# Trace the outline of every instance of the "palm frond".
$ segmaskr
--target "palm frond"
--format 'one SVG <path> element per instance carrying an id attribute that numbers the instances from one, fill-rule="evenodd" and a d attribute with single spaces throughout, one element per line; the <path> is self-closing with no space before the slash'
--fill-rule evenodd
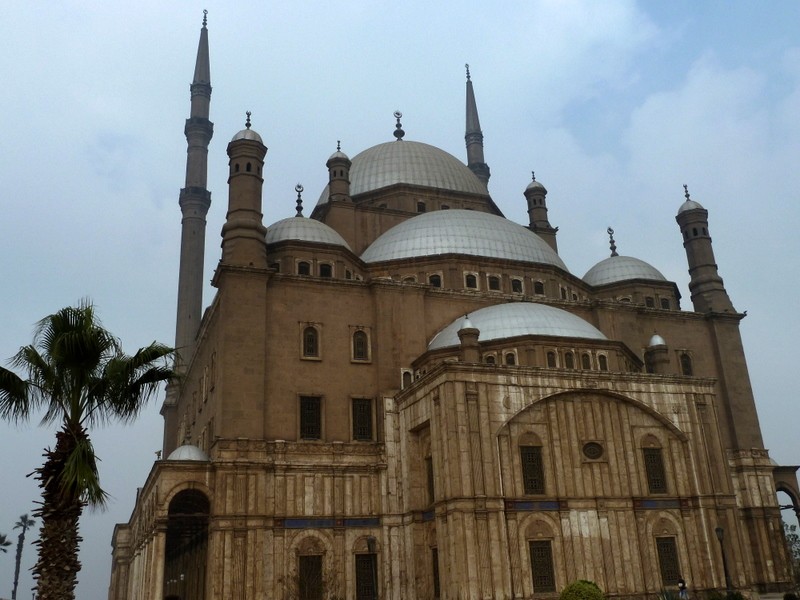
<path id="1" fill-rule="evenodd" d="M 66 459 L 60 478 L 60 486 L 63 494 L 67 497 L 76 497 L 90 506 L 102 508 L 106 504 L 107 494 L 100 486 L 99 477 L 99 471 L 97 465 L 98 460 L 91 441 L 83 430 L 80 434 L 76 435 L 74 446 Z"/>
<path id="2" fill-rule="evenodd" d="M 28 400 L 30 396 L 29 392 L 30 384 L 26 381 L 22 379 L 10 370 L 0 367 L 0 418 L 16 422 L 22 420 L 27 419 L 30 413 L 31 405 Z"/>

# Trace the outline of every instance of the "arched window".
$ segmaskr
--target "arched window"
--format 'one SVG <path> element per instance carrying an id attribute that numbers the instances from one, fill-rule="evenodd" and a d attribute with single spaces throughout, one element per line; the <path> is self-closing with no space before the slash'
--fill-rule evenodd
<path id="1" fill-rule="evenodd" d="M 246 165 L 246 172 L 251 172 L 252 170 L 252 165 L 249 161 Z"/>
<path id="2" fill-rule="evenodd" d="M 496 360 L 494 355 L 486 355 L 484 358 L 484 362 L 487 364 L 495 364 Z"/>
<path id="3" fill-rule="evenodd" d="M 477 289 L 477 278 L 475 274 L 470 274 L 465 275 L 465 287 L 472 289 Z"/>
<path id="4" fill-rule="evenodd" d="M 555 352 L 550 351 L 549 353 L 548 351 L 546 357 L 547 367 L 552 368 L 556 368 L 556 356 Z"/>
<path id="5" fill-rule="evenodd" d="M 353 335 L 353 360 L 361 361 L 365 361 L 369 359 L 368 335 L 362 330 L 356 330 Z"/>
<path id="6" fill-rule="evenodd" d="M 565 288 L 561 287 L 560 290 L 561 299 L 563 300 L 567 300 L 568 296 L 567 290 Z"/>
<path id="7" fill-rule="evenodd" d="M 688 376 L 693 376 L 693 371 L 692 360 L 688 353 L 683 352 L 685 353 L 681 353 L 680 358 L 681 371 L 683 375 Z"/>
<path id="8" fill-rule="evenodd" d="M 332 265 L 326 263 L 322 263 L 319 267 L 320 271 L 320 277 L 329 278 L 333 277 L 333 269 Z"/>
<path id="9" fill-rule="evenodd" d="M 669 310 L 670 308 L 670 302 L 668 298 L 661 298 L 660 300 L 661 308 L 665 310 Z"/>
<path id="10" fill-rule="evenodd" d="M 520 445 L 520 456 L 522 471 L 523 492 L 527 495 L 536 495 L 545 493 L 545 482 L 541 446 Z"/>
<path id="11" fill-rule="evenodd" d="M 516 357 L 514 353 L 510 352 L 505 354 L 505 363 L 506 365 L 510 365 L 512 366 L 516 364 Z"/>
<path id="12" fill-rule="evenodd" d="M 208 535 L 208 528 L 210 505 L 208 498 L 200 490 L 188 489 L 180 492 L 170 501 L 168 512 L 166 538 L 164 557 L 164 597 L 175 596 L 182 598 L 206 598 L 205 590 Z M 181 585 L 179 589 L 173 588 L 177 585 Z"/>
<path id="13" fill-rule="evenodd" d="M 599 355 L 598 358 L 599 369 L 602 371 L 606 371 L 608 370 L 608 366 L 607 357 L 604 355 Z"/>
<path id="14" fill-rule="evenodd" d="M 411 371 L 407 370 L 402 370 L 402 388 L 404 389 L 412 384 L 413 379 Z"/>
<path id="15" fill-rule="evenodd" d="M 416 283 L 416 277 L 414 276 L 405 276 L 407 277 L 403 277 L 402 282 L 405 283 Z"/>
<path id="16" fill-rule="evenodd" d="M 540 281 L 535 281 L 534 284 L 534 293 L 537 295 L 543 295 L 545 294 L 545 290 L 544 283 Z"/>
<path id="17" fill-rule="evenodd" d="M 433 274 L 429 276 L 428 281 L 431 286 L 437 288 L 441 288 L 442 286 L 441 276 L 438 274 Z"/>
<path id="18" fill-rule="evenodd" d="M 345 272 L 345 279 L 350 280 L 353 278 L 352 271 L 351 271 L 348 269 L 346 269 Z"/>
<path id="19" fill-rule="evenodd" d="M 652 494 L 667 493 L 668 489 L 662 451 L 661 447 L 646 447 L 642 448 L 645 471 L 647 479 L 648 491 Z"/>
<path id="20" fill-rule="evenodd" d="M 234 166 L 234 172 L 238 173 L 240 171 L 240 167 L 239 163 L 236 163 Z"/>
<path id="21" fill-rule="evenodd" d="M 496 276 L 488 276 L 488 286 L 490 290 L 496 291 L 500 291 L 500 278 Z"/>
<path id="22" fill-rule="evenodd" d="M 512 279 L 511 282 L 512 292 L 515 293 L 523 293 L 523 284 L 522 280 L 518 279 Z"/>
<path id="23" fill-rule="evenodd" d="M 300 261 L 297 266 L 297 271 L 298 275 L 310 275 L 311 269 L 310 263 L 304 261 Z"/>
<path id="24" fill-rule="evenodd" d="M 278 262 L 274 262 L 269 265 L 269 267 L 277 272 L 280 272 L 280 263 Z"/>
<path id="25" fill-rule="evenodd" d="M 426 211 L 426 207 L 425 203 L 420 201 L 421 202 L 417 202 L 417 212 L 420 213 L 425 213 Z"/>
<path id="26" fill-rule="evenodd" d="M 581 363 L 582 369 L 586 370 L 590 370 L 591 368 L 591 359 L 589 354 L 584 352 L 581 356 Z"/>
<path id="27" fill-rule="evenodd" d="M 646 307 L 650 308 L 654 308 L 655 306 L 655 301 L 653 297 L 647 296 L 645 300 Z"/>
<path id="28" fill-rule="evenodd" d="M 319 334 L 316 328 L 309 326 L 304 329 L 303 334 L 303 357 L 319 357 Z"/>
<path id="29" fill-rule="evenodd" d="M 565 367 L 568 369 L 574 369 L 575 367 L 575 363 L 574 356 L 572 352 L 566 352 L 565 355 Z"/>

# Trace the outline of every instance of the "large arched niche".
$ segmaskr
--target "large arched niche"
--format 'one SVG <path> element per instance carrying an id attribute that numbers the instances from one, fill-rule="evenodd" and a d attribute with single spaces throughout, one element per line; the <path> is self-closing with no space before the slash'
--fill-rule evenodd
<path id="1" fill-rule="evenodd" d="M 164 566 L 164 597 L 179 600 L 205 597 L 208 544 L 208 530 L 211 505 L 208 496 L 201 490 L 189 487 L 176 492 L 168 502 Z"/>

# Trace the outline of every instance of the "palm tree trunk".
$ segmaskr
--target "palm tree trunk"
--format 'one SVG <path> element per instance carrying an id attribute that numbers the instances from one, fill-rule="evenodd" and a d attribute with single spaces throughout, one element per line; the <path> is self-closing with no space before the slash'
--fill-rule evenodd
<path id="1" fill-rule="evenodd" d="M 46 450 L 44 456 L 46 460 L 43 466 L 35 471 L 42 490 L 42 505 L 34 513 L 42 522 L 39 539 L 35 543 L 38 547 L 38 560 L 32 571 L 37 582 L 36 591 L 36 600 L 73 600 L 78 573 L 81 567 L 78 557 L 78 550 L 81 539 L 78 533 L 78 522 L 84 505 L 80 497 L 70 489 L 64 490 L 61 484 L 61 477 L 67 460 L 76 444 L 75 435 L 67 430 L 66 426 L 58 434 L 55 450 Z"/>
<path id="2" fill-rule="evenodd" d="M 18 537 L 18 542 L 16 550 L 16 558 L 14 576 L 11 600 L 16 600 L 16 596 L 18 585 L 21 560 L 24 542 L 26 526 L 23 526 L 23 530 Z"/>

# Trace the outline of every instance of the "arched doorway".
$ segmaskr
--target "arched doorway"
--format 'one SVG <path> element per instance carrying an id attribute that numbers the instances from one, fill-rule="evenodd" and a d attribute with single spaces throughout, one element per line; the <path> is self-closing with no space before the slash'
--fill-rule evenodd
<path id="1" fill-rule="evenodd" d="M 171 600 L 205 599 L 205 580 L 208 539 L 208 528 L 210 505 L 208 498 L 201 491 L 190 489 L 179 492 L 169 504 L 166 539 L 164 578 L 164 598 Z"/>

